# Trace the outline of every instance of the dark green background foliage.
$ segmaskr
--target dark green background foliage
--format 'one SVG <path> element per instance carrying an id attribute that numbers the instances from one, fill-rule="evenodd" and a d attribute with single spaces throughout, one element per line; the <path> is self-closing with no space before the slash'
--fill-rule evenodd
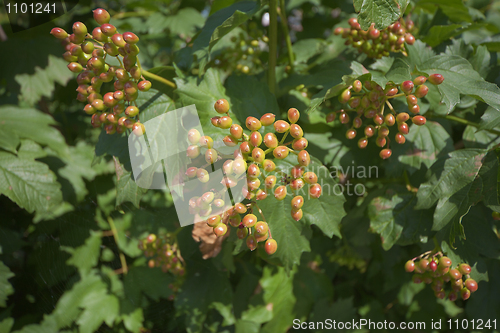
<path id="1" fill-rule="evenodd" d="M 500 319 L 500 246 L 497 221 L 492 220 L 492 211 L 500 212 L 498 200 L 500 109 L 498 52 L 500 48 L 500 7 L 498 2 L 485 0 L 394 1 L 290 0 L 285 3 L 287 16 L 293 20 L 291 35 L 295 60 L 291 71 L 283 30 L 278 31 L 277 89 L 274 96 L 267 85 L 267 49 L 253 65 L 249 77 L 216 60 L 221 54 L 239 49 L 230 38 L 267 33 L 260 20 L 267 7 L 267 2 L 122 0 L 118 1 L 83 1 L 68 14 L 50 23 L 22 32 L 12 34 L 5 13 L 0 13 L 0 22 L 8 38 L 0 46 L 0 332 L 181 332 L 285 332 L 292 329 L 292 319 L 319 321 L 327 318 L 348 321 L 361 318 L 399 322 L 456 319 Z M 367 194 L 323 195 L 320 200 L 306 202 L 302 221 L 296 222 L 289 215 L 289 198 L 281 203 L 267 198 L 261 205 L 280 248 L 271 258 L 261 249 L 250 253 L 233 232 L 217 257 L 204 260 L 191 234 L 192 226 L 179 229 L 169 191 L 144 191 L 133 183 L 125 136 L 109 135 L 92 128 L 81 103 L 75 101 L 77 84 L 61 56 L 63 48 L 48 32 L 56 25 L 70 31 L 72 22 L 81 21 L 94 28 L 91 10 L 98 7 L 108 8 L 119 31 L 132 31 L 140 36 L 141 63 L 152 72 L 177 83 L 177 90 L 153 80 L 154 89 L 140 97 L 149 106 L 143 110 L 143 121 L 183 105 L 196 104 L 204 126 L 214 114 L 213 103 L 221 97 L 230 100 L 237 122 L 272 111 L 282 117 L 290 106 L 298 108 L 314 165 L 329 169 L 378 166 L 378 174 L 368 178 L 324 173 L 323 182 L 332 186 L 346 181 L 363 184 Z M 363 75 L 384 86 L 389 80 L 398 84 L 419 74 L 443 73 L 444 84 L 431 88 L 420 108 L 428 119 L 425 127 L 412 126 L 405 145 L 394 145 L 391 159 L 381 160 L 373 144 L 363 151 L 345 137 L 346 128 L 338 122 L 326 124 L 325 115 L 341 107 L 335 97 L 353 76 Z M 429 287 L 413 284 L 402 266 L 408 260 L 438 245 L 455 263 L 468 262 L 473 268 L 472 277 L 479 281 L 479 290 L 467 301 L 438 301 Z M 336 26 L 346 26 L 347 19 L 357 14 L 364 29 L 373 22 L 382 29 L 404 14 L 416 21 L 418 42 L 408 48 L 408 57 L 398 54 L 375 62 L 345 46 L 343 39 L 331 33 Z M 173 276 L 149 267 L 137 245 L 147 234 L 175 231 L 188 274 L 174 301 L 170 300 Z M 124 255 L 129 269 L 128 274 L 114 274 L 121 267 L 120 254 Z M 206 126 L 207 133 L 218 138 L 222 132 Z M 395 109 L 404 110 L 404 104 L 394 101 Z M 109 237 L 112 226 L 116 237 Z"/>

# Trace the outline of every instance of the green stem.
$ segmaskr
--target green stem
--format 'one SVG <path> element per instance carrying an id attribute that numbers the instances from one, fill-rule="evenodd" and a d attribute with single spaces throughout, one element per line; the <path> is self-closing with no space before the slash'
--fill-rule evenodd
<path id="1" fill-rule="evenodd" d="M 148 78 L 150 78 L 163 83 L 175 89 L 177 86 L 172 82 L 162 77 L 152 73 L 146 70 L 142 69 L 139 59 L 137 59 L 137 64 L 142 74 L 143 75 Z"/>
<path id="2" fill-rule="evenodd" d="M 110 217 L 108 217 L 108 222 L 112 231 L 113 235 L 114 238 L 118 248 L 119 248 L 118 234 L 116 227 L 112 218 Z M 122 251 L 119 249 L 119 254 L 120 260 L 122 267 L 122 272 L 125 274 L 127 274 L 128 270 L 128 265 L 127 267 L 126 259 Z"/>
<path id="3" fill-rule="evenodd" d="M 294 54 L 293 52 L 291 40 L 288 27 L 288 23 L 286 15 L 285 2 L 284 0 L 280 0 L 280 9 L 279 14 L 281 18 L 282 27 L 285 38 L 287 49 L 289 60 L 290 67 L 291 67 L 293 71 L 294 64 Z"/>
<path id="4" fill-rule="evenodd" d="M 269 49 L 268 72 L 268 82 L 269 88 L 271 93 L 275 94 L 276 87 L 275 71 L 277 59 L 277 0 L 269 0 L 269 12 L 270 16 L 269 35 Z"/>
<path id="5" fill-rule="evenodd" d="M 439 118 L 451 120 L 462 124 L 471 126 L 477 128 L 481 127 L 481 125 L 456 116 L 450 115 L 440 116 L 442 115 L 431 115 L 433 116 L 429 118 Z M 500 136 L 500 131 L 499 131 L 492 129 L 484 129 L 484 130 L 494 134 Z"/>

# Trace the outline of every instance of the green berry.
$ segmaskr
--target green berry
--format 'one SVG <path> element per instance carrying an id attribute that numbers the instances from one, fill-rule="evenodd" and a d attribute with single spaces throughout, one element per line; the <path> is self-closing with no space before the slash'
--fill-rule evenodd
<path id="1" fill-rule="evenodd" d="M 68 34 L 64 29 L 56 27 L 57 28 L 53 28 L 50 33 L 55 37 L 58 39 L 63 40 L 68 37 Z"/>

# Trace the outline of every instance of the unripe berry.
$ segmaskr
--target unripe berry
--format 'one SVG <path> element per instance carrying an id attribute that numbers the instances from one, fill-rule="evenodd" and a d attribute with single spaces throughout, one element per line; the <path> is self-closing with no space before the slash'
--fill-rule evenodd
<path id="1" fill-rule="evenodd" d="M 199 156 L 200 154 L 200 148 L 196 145 L 190 145 L 186 150 L 186 154 L 189 158 L 193 159 Z"/>
<path id="2" fill-rule="evenodd" d="M 232 168 L 233 173 L 237 176 L 241 175 L 245 173 L 247 169 L 247 163 L 242 158 L 238 158 L 233 161 Z"/>
<path id="3" fill-rule="evenodd" d="M 296 221 L 298 221 L 303 217 L 303 213 L 302 209 L 293 209 L 291 210 L 291 214 L 292 218 Z"/>
<path id="4" fill-rule="evenodd" d="M 275 158 L 279 159 L 283 159 L 287 157 L 289 153 L 289 149 L 285 146 L 278 146 L 273 150 L 273 154 Z"/>
<path id="5" fill-rule="evenodd" d="M 268 239 L 265 244 L 265 250 L 268 255 L 270 255 L 274 254 L 277 250 L 277 242 L 273 239 Z"/>
<path id="6" fill-rule="evenodd" d="M 273 124 L 275 120 L 275 115 L 271 113 L 265 113 L 260 119 L 261 124 L 264 126 L 269 126 Z"/>
<path id="7" fill-rule="evenodd" d="M 209 136 L 203 136 L 199 139 L 199 143 L 201 147 L 206 148 L 213 148 L 213 139 Z"/>
<path id="8" fill-rule="evenodd" d="M 377 39 L 380 35 L 380 31 L 377 29 L 370 29 L 369 31 L 369 35 L 371 39 Z"/>
<path id="9" fill-rule="evenodd" d="M 280 186 L 276 188 L 274 192 L 274 195 L 276 199 L 281 201 L 281 200 L 285 199 L 287 192 L 286 187 L 284 186 Z"/>
<path id="10" fill-rule="evenodd" d="M 290 188 L 294 191 L 300 190 L 303 186 L 304 188 L 305 183 L 302 178 L 299 178 L 292 180 L 290 184 Z"/>
<path id="11" fill-rule="evenodd" d="M 138 82 L 137 86 L 139 90 L 144 92 L 149 90 L 150 89 L 152 85 L 150 81 L 146 80 L 145 80 Z"/>
<path id="12" fill-rule="evenodd" d="M 382 159 L 386 159 L 390 157 L 392 155 L 392 151 L 389 149 L 384 149 L 380 151 L 379 155 Z"/>
<path id="13" fill-rule="evenodd" d="M 100 99 L 95 99 L 91 104 L 95 109 L 99 111 L 103 111 L 105 107 L 104 104 L 104 102 Z"/>
<path id="14" fill-rule="evenodd" d="M 387 87 L 385 91 L 387 97 L 388 96 L 393 96 L 397 94 L 398 92 L 398 88 L 394 87 Z"/>
<path id="15" fill-rule="evenodd" d="M 338 27 L 334 29 L 334 35 L 342 35 L 344 31 L 344 28 L 340 27 Z"/>
<path id="16" fill-rule="evenodd" d="M 385 137 L 378 136 L 376 140 L 376 144 L 377 146 L 382 148 L 383 147 L 386 145 L 387 141 Z"/>
<path id="17" fill-rule="evenodd" d="M 425 85 L 418 85 L 415 91 L 415 96 L 418 98 L 422 98 L 426 96 L 428 92 L 428 87 Z"/>
<path id="18" fill-rule="evenodd" d="M 96 8 L 98 9 L 93 10 L 93 16 L 95 21 L 100 25 L 107 23 L 109 23 L 110 19 L 110 15 L 105 9 L 101 8 Z"/>
<path id="19" fill-rule="evenodd" d="M 107 134 L 111 135 L 115 133 L 116 133 L 116 125 L 114 124 L 109 124 L 105 126 L 105 130 Z"/>
<path id="20" fill-rule="evenodd" d="M 357 133 L 356 130 L 352 129 L 350 129 L 346 131 L 346 138 L 349 139 L 353 139 L 355 138 Z"/>
<path id="21" fill-rule="evenodd" d="M 191 167 L 187 169 L 185 175 L 189 178 L 194 178 L 196 176 L 197 168 L 198 167 Z M 123 123 L 122 119 L 126 118 L 124 117 L 123 117 L 119 119 L 119 124 L 121 120 Z"/>
<path id="22" fill-rule="evenodd" d="M 400 133 L 405 134 L 405 135 L 409 133 L 409 129 L 408 125 L 404 122 L 398 125 L 398 129 Z"/>
<path id="23" fill-rule="evenodd" d="M 424 76 L 419 76 L 413 80 L 414 85 L 417 86 L 423 85 L 427 80 L 428 79 Z"/>
<path id="24" fill-rule="evenodd" d="M 300 115 L 299 111 L 295 108 L 290 108 L 288 111 L 288 119 L 291 124 L 295 124 L 298 120 L 300 116 Z"/>
<path id="25" fill-rule="evenodd" d="M 309 188 L 309 195 L 314 198 L 318 198 L 321 196 L 322 192 L 322 188 L 320 184 L 317 183 L 312 185 Z"/>
<path id="26" fill-rule="evenodd" d="M 235 227 L 239 227 L 241 223 L 241 216 L 238 214 L 234 215 L 231 215 L 228 221 L 231 226 Z"/>
<path id="27" fill-rule="evenodd" d="M 386 125 L 391 126 L 393 126 L 395 124 L 396 120 L 394 116 L 395 115 L 390 114 L 387 114 L 385 117 L 384 121 Z"/>
<path id="28" fill-rule="evenodd" d="M 341 104 L 344 104 L 348 102 L 351 97 L 351 93 L 349 89 L 346 89 L 340 94 L 338 99 Z"/>
<path id="29" fill-rule="evenodd" d="M 216 236 L 219 237 L 220 237 L 226 234 L 227 230 L 227 225 L 223 223 L 219 223 L 213 230 Z"/>
<path id="30" fill-rule="evenodd" d="M 290 133 L 293 138 L 298 139 L 302 138 L 303 136 L 303 132 L 302 128 L 298 125 L 296 124 L 292 124 L 290 127 Z"/>
<path id="31" fill-rule="evenodd" d="M 277 133 L 284 133 L 290 129 L 290 124 L 285 121 L 281 120 L 279 120 L 274 123 L 274 128 Z"/>
<path id="32" fill-rule="evenodd" d="M 113 36 L 116 32 L 116 27 L 111 24 L 107 23 L 103 24 L 100 26 L 102 32 L 105 36 L 109 37 Z"/>
<path id="33" fill-rule="evenodd" d="M 366 138 L 362 138 L 358 140 L 358 147 L 361 149 L 363 149 L 367 147 L 368 141 Z"/>
<path id="34" fill-rule="evenodd" d="M 413 114 L 419 113 L 420 109 L 419 105 L 417 104 L 415 105 L 408 105 L 408 108 L 410 112 L 415 113 Z"/>
<path id="35" fill-rule="evenodd" d="M 222 140 L 225 145 L 229 147 L 233 147 L 237 145 L 238 144 L 237 139 L 229 135 L 226 136 L 222 139 L 224 140 Z"/>
<path id="36" fill-rule="evenodd" d="M 246 206 L 240 203 L 236 203 L 238 204 L 235 204 L 234 209 L 238 214 L 242 214 L 246 213 L 247 209 Z"/>
<path id="37" fill-rule="evenodd" d="M 216 163 L 218 155 L 216 150 L 212 149 L 208 149 L 205 153 L 205 161 L 210 164 Z"/>
<path id="38" fill-rule="evenodd" d="M 200 182 L 205 183 L 209 181 L 209 175 L 207 171 L 205 169 L 199 168 L 197 171 L 197 177 Z"/>
<path id="39" fill-rule="evenodd" d="M 197 129 L 190 129 L 188 133 L 188 139 L 191 144 L 195 144 L 198 143 L 201 137 L 201 135 Z"/>
<path id="40" fill-rule="evenodd" d="M 218 119 L 218 124 L 220 128 L 225 129 L 229 129 L 232 125 L 232 119 L 228 116 L 223 116 Z"/>
<path id="41" fill-rule="evenodd" d="M 413 272 L 415 268 L 415 264 L 413 260 L 408 260 L 405 264 L 405 271 L 408 272 Z"/>
<path id="42" fill-rule="evenodd" d="M 304 167 L 303 167 L 299 165 L 296 165 L 291 169 L 290 174 L 292 178 L 298 178 L 302 176 L 304 172 Z"/>
<path id="43" fill-rule="evenodd" d="M 271 189 L 275 187 L 277 179 L 276 178 L 274 175 L 270 175 L 265 178 L 265 186 L 267 189 Z"/>
<path id="44" fill-rule="evenodd" d="M 268 233 L 269 228 L 267 223 L 262 221 L 260 221 L 255 224 L 255 231 L 259 234 L 264 234 Z"/>
<path id="45" fill-rule="evenodd" d="M 426 118 L 422 116 L 414 116 L 412 119 L 412 121 L 415 125 L 420 126 L 424 125 L 426 122 Z"/>
<path id="46" fill-rule="evenodd" d="M 355 119 L 354 117 L 353 123 L 353 127 L 356 128 L 360 128 L 362 125 L 362 119 L 360 117 L 356 117 Z"/>
<path id="47" fill-rule="evenodd" d="M 255 226 L 257 222 L 257 217 L 253 214 L 248 214 L 243 217 L 242 222 L 243 225 L 248 228 L 251 227 Z"/>
<path id="48" fill-rule="evenodd" d="M 459 271 L 462 273 L 460 274 L 466 275 L 471 273 L 471 269 L 470 265 L 463 263 L 459 265 Z M 468 289 L 470 289 L 469 287 Z"/>
<path id="49" fill-rule="evenodd" d="M 310 163 L 310 156 L 308 152 L 304 150 L 300 151 L 297 157 L 298 164 L 302 166 L 308 166 Z"/>
<path id="50" fill-rule="evenodd" d="M 247 172 L 247 176 L 250 178 L 255 178 L 259 177 L 260 173 L 261 173 L 259 167 L 255 164 L 250 164 L 252 165 L 248 166 Z"/>
<path id="51" fill-rule="evenodd" d="M 417 97 L 414 95 L 410 95 L 406 96 L 406 98 L 408 105 L 416 105 L 418 102 Z"/>
<path id="52" fill-rule="evenodd" d="M 275 134 L 273 133 L 266 133 L 263 140 L 266 147 L 271 148 L 276 148 L 278 145 L 278 140 Z"/>
<path id="53" fill-rule="evenodd" d="M 438 266 L 441 267 L 450 267 L 452 264 L 452 262 L 448 257 L 444 256 L 440 258 Z"/>
<path id="54" fill-rule="evenodd" d="M 292 148 L 296 150 L 303 150 L 307 148 L 308 144 L 308 140 L 304 138 L 299 138 L 301 139 L 297 139 L 293 140 L 292 144 Z"/>
<path id="55" fill-rule="evenodd" d="M 428 79 L 430 83 L 434 84 L 435 85 L 440 85 L 444 80 L 444 79 L 443 75 L 439 74 L 431 74 Z"/>
<path id="56" fill-rule="evenodd" d="M 79 37 L 82 36 L 86 36 L 88 32 L 87 28 L 84 23 L 80 22 L 75 22 L 72 27 L 74 35 Z"/>
<path id="57" fill-rule="evenodd" d="M 139 113 L 139 109 L 135 106 L 128 106 L 125 110 L 125 114 L 130 117 L 134 117 L 138 115 Z"/>
<path id="58" fill-rule="evenodd" d="M 449 274 L 449 276 L 453 279 L 457 280 L 463 277 L 462 276 L 462 275 L 459 270 L 455 269 L 451 269 L 448 274 Z"/>
<path id="59" fill-rule="evenodd" d="M 221 216 L 219 215 L 214 215 L 216 216 L 212 216 L 207 219 L 207 223 L 209 226 L 213 228 L 217 226 L 221 221 Z"/>
<path id="60" fill-rule="evenodd" d="M 412 277 L 412 279 L 413 283 L 418 284 L 422 283 L 423 281 L 422 276 L 419 274 L 414 274 Z"/>
<path id="61" fill-rule="evenodd" d="M 469 279 L 471 278 L 467 279 L 466 279 L 464 283 L 465 287 L 472 293 L 478 290 L 478 286 L 477 282 L 473 279 Z"/>
<path id="62" fill-rule="evenodd" d="M 274 162 L 270 160 L 266 159 L 262 162 L 262 165 L 265 171 L 267 172 L 271 172 L 275 170 L 276 168 L 276 166 Z"/>
<path id="63" fill-rule="evenodd" d="M 245 124 L 248 129 L 252 131 L 258 131 L 262 126 L 261 122 L 256 118 L 254 117 L 247 117 Z"/>
<path id="64" fill-rule="evenodd" d="M 238 239 L 242 239 L 246 237 L 247 237 L 248 233 L 248 229 L 246 228 L 242 228 L 237 230 L 237 235 Z"/>
<path id="65" fill-rule="evenodd" d="M 313 172 L 306 172 L 303 176 L 304 181 L 308 184 L 316 184 L 318 180 L 318 179 L 317 175 Z"/>
<path id="66" fill-rule="evenodd" d="M 374 123 L 377 125 L 382 125 L 384 123 L 384 119 L 380 114 L 376 114 L 373 118 Z"/>
<path id="67" fill-rule="evenodd" d="M 211 120 L 211 124 L 215 127 L 219 127 L 219 121 L 220 117 L 218 116 L 214 116 L 216 117 L 212 117 Z"/>
<path id="68" fill-rule="evenodd" d="M 243 135 L 243 129 L 240 125 L 236 124 L 232 124 L 234 125 L 231 125 L 230 132 L 233 137 L 237 139 L 241 139 Z"/>
<path id="69" fill-rule="evenodd" d="M 378 136 L 383 137 L 387 137 L 389 133 L 389 129 L 385 126 L 381 126 L 378 131 Z"/>
<path id="70" fill-rule="evenodd" d="M 405 136 L 403 134 L 399 133 L 398 132 L 395 136 L 395 141 L 399 144 L 404 144 L 406 140 Z"/>
<path id="71" fill-rule="evenodd" d="M 398 123 L 406 122 L 410 117 L 408 113 L 404 112 L 402 113 L 397 114 L 396 119 Z"/>
<path id="72" fill-rule="evenodd" d="M 78 73 L 82 71 L 83 69 L 82 65 L 76 62 L 72 62 L 68 64 L 67 67 L 70 71 L 74 73 Z"/>
<path id="73" fill-rule="evenodd" d="M 361 98 L 358 96 L 354 97 L 351 97 L 348 102 L 348 105 L 353 109 L 357 108 L 360 104 L 361 102 Z"/>
<path id="74" fill-rule="evenodd" d="M 461 289 L 460 293 L 463 300 L 465 300 L 469 299 L 471 294 L 469 290 L 466 288 L 462 288 L 464 289 Z"/>
<path id="75" fill-rule="evenodd" d="M 263 141 L 262 136 L 259 131 L 255 131 L 251 133 L 249 140 L 252 146 L 257 147 L 259 147 Z"/>
<path id="76" fill-rule="evenodd" d="M 304 199 L 303 197 L 299 195 L 294 197 L 291 202 L 291 205 L 293 209 L 301 209 L 304 203 Z"/>
<path id="77" fill-rule="evenodd" d="M 50 33 L 56 38 L 62 40 L 68 37 L 68 34 L 64 29 L 56 27 L 57 28 L 53 28 Z"/>
<path id="78" fill-rule="evenodd" d="M 339 115 L 339 119 L 342 124 L 345 124 L 349 123 L 350 118 L 349 117 L 347 113 L 342 111 Z"/>
<path id="79" fill-rule="evenodd" d="M 410 94 L 412 92 L 414 85 L 412 81 L 408 80 L 409 81 L 404 81 L 401 85 L 401 90 L 406 94 Z"/>
<path id="80" fill-rule="evenodd" d="M 96 113 L 97 110 L 90 104 L 87 104 L 84 108 L 84 112 L 89 115 L 91 115 L 95 113 Z"/>
<path id="81" fill-rule="evenodd" d="M 326 117 L 326 122 L 329 123 L 334 121 L 336 117 L 336 113 L 334 112 L 329 113 Z"/>
<path id="82" fill-rule="evenodd" d="M 364 133 L 368 138 L 373 136 L 375 132 L 375 128 L 373 126 L 369 125 L 370 126 L 366 126 L 364 130 Z"/>
<path id="83" fill-rule="evenodd" d="M 125 32 L 123 35 L 124 40 L 129 44 L 135 44 L 139 41 L 139 37 L 133 33 L 131 32 Z"/>
<path id="84" fill-rule="evenodd" d="M 214 107 L 215 111 L 221 114 L 227 113 L 229 111 L 230 107 L 229 102 L 225 99 L 220 99 L 215 102 Z"/>
<path id="85" fill-rule="evenodd" d="M 92 33 L 92 37 L 96 40 L 100 42 L 107 42 L 108 38 L 102 31 L 100 27 L 97 27 L 93 29 Z"/>

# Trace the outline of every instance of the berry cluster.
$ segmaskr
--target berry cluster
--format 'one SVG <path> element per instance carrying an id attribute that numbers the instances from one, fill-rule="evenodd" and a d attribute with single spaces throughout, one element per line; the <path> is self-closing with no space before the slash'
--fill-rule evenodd
<path id="1" fill-rule="evenodd" d="M 257 28 L 255 22 L 249 24 L 249 30 L 248 34 L 241 32 L 236 36 L 231 36 L 232 47 L 226 49 L 212 61 L 215 66 L 224 68 L 231 72 L 237 71 L 246 74 L 255 74 L 255 68 L 262 68 L 262 63 L 261 56 L 269 40 L 267 36 L 263 35 L 262 31 Z"/>
<path id="2" fill-rule="evenodd" d="M 458 264 L 453 269 L 452 261 L 447 257 L 438 252 L 430 257 L 428 252 L 423 255 L 406 262 L 405 267 L 406 272 L 415 272 L 412 279 L 414 283 L 425 283 L 431 285 L 436 297 L 442 299 L 446 298 L 446 283 L 450 281 L 450 286 L 448 294 L 448 299 L 452 301 L 457 300 L 459 293 L 463 300 L 467 300 L 471 294 L 478 289 L 478 285 L 476 281 L 470 278 L 471 268 L 468 264 L 464 263 Z"/>
<path id="3" fill-rule="evenodd" d="M 366 54 L 371 58 L 380 58 L 384 56 L 389 56 L 390 52 L 402 52 L 406 53 L 405 46 L 405 42 L 410 45 L 414 44 L 416 38 L 410 33 L 414 26 L 413 21 L 409 20 L 405 22 L 402 20 L 396 22 L 390 26 L 383 30 L 379 30 L 374 27 L 374 23 L 367 31 L 362 31 L 356 18 L 351 18 L 348 22 L 351 28 L 345 28 L 339 27 L 334 30 L 334 35 L 341 35 L 346 40 L 345 44 L 354 46 L 358 51 Z"/>
<path id="4" fill-rule="evenodd" d="M 273 254 L 277 248 L 277 243 L 271 236 L 271 232 L 262 213 L 258 207 L 257 201 L 265 199 L 272 190 L 277 201 L 285 199 L 288 185 L 295 195 L 291 202 L 291 216 L 298 221 L 303 217 L 302 207 L 305 199 L 297 193 L 307 185 L 309 197 L 318 198 L 321 194 L 322 188 L 315 173 L 304 169 L 310 164 L 310 156 L 306 150 L 308 142 L 303 136 L 303 129 L 296 123 L 300 115 L 298 110 L 293 108 L 288 110 L 288 122 L 283 120 L 275 120 L 276 116 L 270 113 L 265 114 L 259 119 L 252 117 L 246 118 L 245 125 L 251 134 L 244 133 L 242 126 L 233 123 L 229 113 L 230 106 L 227 100 L 221 99 L 214 104 L 215 109 L 221 116 L 212 117 L 212 125 L 227 130 L 231 133 L 223 138 L 224 145 L 228 147 L 240 146 L 222 165 L 224 190 L 235 187 L 239 182 L 244 182 L 241 195 L 251 203 L 245 204 L 238 203 L 222 213 L 211 214 L 225 205 L 221 192 L 211 190 L 198 197 L 192 197 L 189 202 L 190 212 L 207 218 L 207 224 L 212 227 L 217 236 L 223 236 L 227 231 L 227 224 L 238 228 L 237 234 L 240 239 L 246 238 L 246 244 L 250 250 L 254 250 L 259 242 L 266 241 L 265 248 L 268 254 Z M 193 160 L 202 155 L 201 149 L 205 148 L 204 157 L 208 167 L 215 163 L 224 159 L 224 154 L 215 149 L 213 139 L 208 136 L 201 136 L 198 130 L 192 128 L 188 133 L 188 139 L 191 144 L 187 150 L 187 156 Z M 270 155 L 277 159 L 284 159 L 291 153 L 296 155 L 298 164 L 286 172 L 277 168 Z M 207 183 L 210 177 L 208 171 L 203 167 L 189 167 L 186 172 L 187 178 L 196 178 L 203 183 Z M 274 131 L 262 134 L 259 130 L 264 126 L 273 126 Z M 254 208 L 260 211 L 262 222 L 253 213 Z M 289 143 L 284 143 L 289 134 L 293 139 Z"/>
<path id="5" fill-rule="evenodd" d="M 174 237 L 168 233 L 158 236 L 154 234 L 150 234 L 144 239 L 139 242 L 138 247 L 148 259 L 148 265 L 150 268 L 159 267 L 165 273 L 169 273 L 177 277 L 174 284 L 170 284 L 169 287 L 174 293 L 177 292 L 182 283 L 182 278 L 185 274 L 185 264 Z M 169 298 L 173 301 L 173 295 Z"/>
<path id="6" fill-rule="evenodd" d="M 81 22 L 75 22 L 72 27 L 73 33 L 69 35 L 66 31 L 60 28 L 52 28 L 51 34 L 62 41 L 66 51 L 62 57 L 69 63 L 67 67 L 71 71 L 78 74 L 77 78 L 78 88 L 77 100 L 87 103 L 83 111 L 92 116 L 92 126 L 96 128 L 103 126 L 108 134 L 122 133 L 131 128 L 135 134 L 141 136 L 144 132 L 144 125 L 138 121 L 139 110 L 135 101 L 138 96 L 139 91 L 148 91 L 151 87 L 151 82 L 144 79 L 137 58 L 140 50 L 136 44 L 140 40 L 133 32 L 118 33 L 116 27 L 110 24 L 110 14 L 105 10 L 100 8 L 93 11 L 93 17 L 100 26 L 93 29 L 92 34 L 88 33 L 87 27 Z M 120 66 L 113 66 L 105 62 L 109 56 L 116 59 Z"/>
<path id="7" fill-rule="evenodd" d="M 445 78 L 440 74 L 432 74 L 427 78 L 423 76 L 418 76 L 412 81 L 404 81 L 399 87 L 390 81 L 384 89 L 374 81 L 367 81 L 363 83 L 357 79 L 339 95 L 339 103 L 347 104 L 348 108 L 342 109 L 327 115 L 326 122 L 333 122 L 338 117 L 342 124 L 350 125 L 346 133 L 347 139 L 355 139 L 360 128 L 364 125 L 364 136 L 358 140 L 358 147 L 362 149 L 367 147 L 368 139 L 376 135 L 376 145 L 381 148 L 380 157 L 387 160 L 392 154 L 390 147 L 389 128 L 397 124 L 398 132 L 395 136 L 395 141 L 399 144 L 405 144 L 405 135 L 409 133 L 409 127 L 407 122 L 410 118 L 415 125 L 420 126 L 426 124 L 426 118 L 418 114 L 420 110 L 417 99 L 425 97 L 429 89 L 424 83 L 428 81 L 435 85 L 441 84 Z M 399 113 L 395 112 L 389 100 L 397 97 L 405 97 L 408 105 L 408 109 L 413 116 L 405 112 Z M 387 105 L 389 111 L 384 114 Z"/>

